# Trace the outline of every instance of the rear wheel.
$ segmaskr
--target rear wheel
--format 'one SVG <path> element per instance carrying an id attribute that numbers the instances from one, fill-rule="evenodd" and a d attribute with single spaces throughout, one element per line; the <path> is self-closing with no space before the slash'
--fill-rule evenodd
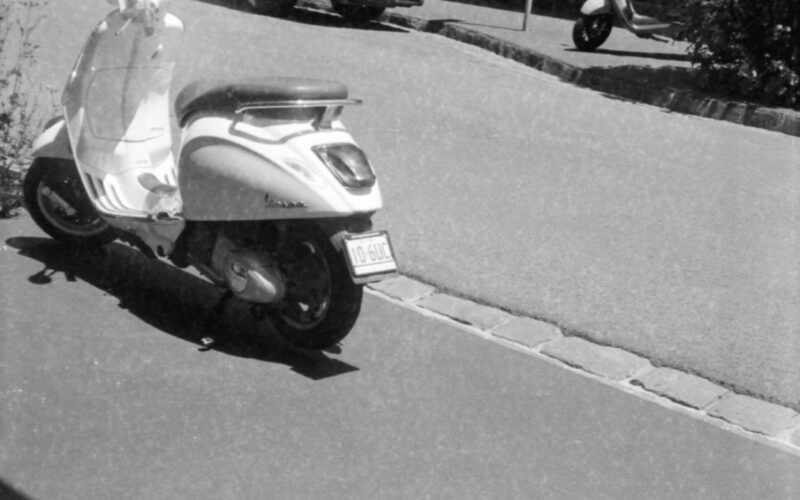
<path id="1" fill-rule="evenodd" d="M 291 12 L 298 0 L 243 0 L 245 5 L 250 11 L 261 14 L 285 17 Z"/>
<path id="2" fill-rule="evenodd" d="M 86 247 L 98 247 L 113 241 L 116 237 L 113 229 L 99 216 L 87 195 L 78 174 L 75 164 L 70 160 L 50 158 L 39 158 L 34 161 L 26 174 L 23 185 L 23 193 L 26 206 L 35 222 L 48 234 L 54 238 L 67 244 Z"/>
<path id="3" fill-rule="evenodd" d="M 360 312 L 363 292 L 363 287 L 353 282 L 343 256 L 334 247 L 321 230 L 312 225 L 301 224 L 292 228 L 284 235 L 277 254 L 286 281 L 287 291 L 283 300 L 272 309 L 271 317 L 278 331 L 284 339 L 296 346 L 309 349 L 322 349 L 333 346 L 345 337 L 354 325 Z"/>
<path id="4" fill-rule="evenodd" d="M 338 0 L 332 0 L 332 8 L 347 21 L 355 23 L 366 23 L 377 19 L 382 15 L 385 10 L 385 7 L 352 4 L 344 3 Z"/>
<path id="5" fill-rule="evenodd" d="M 611 32 L 613 25 L 613 16 L 610 14 L 601 14 L 599 15 L 583 15 L 576 20 L 572 33 L 573 42 L 578 49 L 582 51 L 594 51 L 607 40 Z"/>

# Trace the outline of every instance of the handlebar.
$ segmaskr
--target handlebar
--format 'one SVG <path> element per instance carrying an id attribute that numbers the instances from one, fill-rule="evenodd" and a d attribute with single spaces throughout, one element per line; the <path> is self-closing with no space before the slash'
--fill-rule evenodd
<path id="1" fill-rule="evenodd" d="M 161 6 L 169 0 L 106 0 L 109 4 L 117 7 L 123 19 L 126 19 L 126 26 L 131 22 L 136 22 L 141 23 L 147 36 L 151 35 L 155 32 L 156 14 Z"/>
<path id="2" fill-rule="evenodd" d="M 106 0 L 108 4 L 120 8 L 118 9 L 122 12 L 128 11 L 132 9 L 142 9 L 148 4 L 152 4 L 157 10 L 163 4 L 164 4 L 169 0 Z"/>

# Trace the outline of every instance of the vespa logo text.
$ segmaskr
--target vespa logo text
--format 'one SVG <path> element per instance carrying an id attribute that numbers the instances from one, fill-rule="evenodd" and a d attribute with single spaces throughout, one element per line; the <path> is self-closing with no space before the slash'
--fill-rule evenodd
<path id="1" fill-rule="evenodd" d="M 302 208 L 307 206 L 304 202 L 298 201 L 289 201 L 272 198 L 269 192 L 264 195 L 264 200 L 267 207 L 272 208 Z"/>

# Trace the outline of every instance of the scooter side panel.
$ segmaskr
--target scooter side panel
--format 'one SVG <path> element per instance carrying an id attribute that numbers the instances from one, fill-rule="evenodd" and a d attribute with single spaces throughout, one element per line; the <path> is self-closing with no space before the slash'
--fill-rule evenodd
<path id="1" fill-rule="evenodd" d="M 580 12 L 584 15 L 596 15 L 608 13 L 612 13 L 612 7 L 611 0 L 587 0 L 581 7 Z"/>
<path id="2" fill-rule="evenodd" d="M 184 145 L 179 166 L 179 186 L 184 201 L 183 216 L 188 220 L 248 220 L 285 219 L 307 217 L 317 214 L 336 213 L 344 207 L 334 206 L 316 192 L 309 189 L 293 176 L 274 163 L 238 145 L 219 139 L 206 137 L 193 140 Z"/>
<path id="3" fill-rule="evenodd" d="M 340 142 L 352 142 L 352 138 L 343 130 L 319 132 L 294 124 L 265 129 L 247 126 L 234 116 L 198 118 L 190 122 L 184 131 L 179 163 L 178 180 L 183 202 L 182 214 L 188 220 L 258 220 L 339 217 L 360 213 L 372 213 L 382 207 L 379 185 L 357 189 L 345 189 L 310 149 L 313 145 Z"/>

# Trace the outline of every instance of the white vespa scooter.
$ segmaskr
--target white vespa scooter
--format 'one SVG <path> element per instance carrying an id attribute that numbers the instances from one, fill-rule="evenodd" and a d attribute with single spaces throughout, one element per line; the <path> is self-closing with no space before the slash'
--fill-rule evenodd
<path id="1" fill-rule="evenodd" d="M 182 35 L 182 21 L 163 10 L 167 0 L 107 0 L 118 7 L 94 29 L 69 78 L 62 97 L 63 116 L 51 123 L 34 145 L 34 160 L 24 180 L 24 199 L 33 218 L 46 233 L 65 243 L 84 247 L 101 246 L 119 238 L 153 257 L 166 257 L 179 267 L 194 266 L 215 284 L 250 304 L 259 319 L 269 318 L 281 335 L 296 346 L 319 350 L 337 343 L 350 331 L 360 311 L 363 285 L 397 270 L 387 232 L 372 230 L 371 217 L 383 204 L 372 165 L 338 118 L 344 106 L 361 103 L 349 98 L 343 83 L 299 78 L 269 78 L 245 82 L 197 81 L 184 88 L 176 98 L 175 113 L 183 132 L 176 163 L 173 157 L 168 96 L 174 62 L 172 48 Z"/>
<path id="2" fill-rule="evenodd" d="M 635 11 L 631 0 L 587 0 L 580 9 L 581 15 L 575 22 L 572 33 L 573 42 L 580 51 L 593 51 L 605 42 L 611 33 L 615 18 L 619 19 L 625 28 L 639 37 L 657 39 L 657 34 L 667 34 L 676 29 L 678 25 L 663 22 L 651 17 L 639 14 Z"/>

